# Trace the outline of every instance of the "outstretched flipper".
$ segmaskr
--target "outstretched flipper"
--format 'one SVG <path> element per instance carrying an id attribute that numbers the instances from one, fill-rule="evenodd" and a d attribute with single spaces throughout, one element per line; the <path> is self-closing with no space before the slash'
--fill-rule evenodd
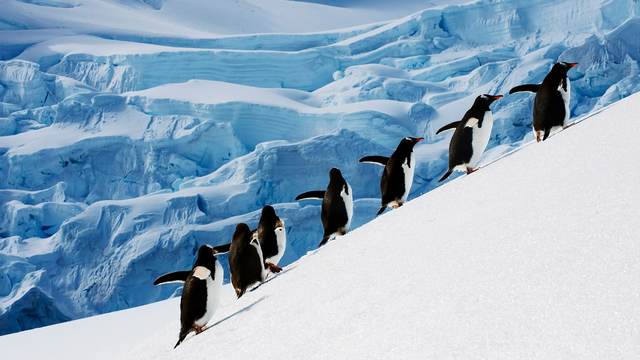
<path id="1" fill-rule="evenodd" d="M 550 134 L 551 128 L 545 128 L 544 133 L 544 135 L 542 141 L 544 141 L 548 138 Z"/>
<path id="2" fill-rule="evenodd" d="M 170 273 L 169 273 L 162 275 L 155 280 L 153 284 L 156 285 L 168 283 L 179 282 L 185 282 L 191 271 L 178 271 Z"/>
<path id="3" fill-rule="evenodd" d="M 295 198 L 295 200 L 314 199 L 323 199 L 325 194 L 325 191 L 318 190 L 316 191 L 309 191 L 299 195 Z"/>
<path id="4" fill-rule="evenodd" d="M 375 155 L 377 156 L 366 156 L 360 159 L 359 162 L 363 163 L 367 163 L 379 165 L 384 166 L 388 163 L 389 157 L 383 156 L 379 156 Z"/>
<path id="5" fill-rule="evenodd" d="M 448 178 L 451 174 L 453 170 L 451 169 L 450 169 L 440 178 L 439 182 L 441 182 Z"/>
<path id="6" fill-rule="evenodd" d="M 438 130 L 437 130 L 436 134 L 438 134 L 446 130 L 453 129 L 454 129 L 459 125 L 460 121 L 456 121 L 442 127 Z"/>
<path id="7" fill-rule="evenodd" d="M 534 92 L 534 93 L 538 91 L 541 85 L 539 84 L 523 84 L 525 85 L 520 85 L 513 88 L 509 91 L 509 94 L 513 94 L 513 93 L 526 91 L 530 92 Z"/>
<path id="8" fill-rule="evenodd" d="M 218 255 L 222 254 L 227 253 L 231 250 L 230 249 L 231 244 L 229 243 L 230 244 L 221 245 L 214 247 L 213 246 L 214 255 Z"/>
<path id="9" fill-rule="evenodd" d="M 387 206 L 385 205 L 384 207 L 383 205 L 377 213 L 376 216 L 378 216 L 382 214 L 385 210 Z"/>

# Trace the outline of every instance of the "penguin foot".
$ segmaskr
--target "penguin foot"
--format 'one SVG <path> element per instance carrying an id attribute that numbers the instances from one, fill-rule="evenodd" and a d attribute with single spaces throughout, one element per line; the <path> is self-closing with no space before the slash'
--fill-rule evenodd
<path id="1" fill-rule="evenodd" d="M 237 296 L 237 298 L 239 298 L 244 294 L 244 290 L 239 288 L 234 288 Z"/>
<path id="2" fill-rule="evenodd" d="M 269 262 L 265 262 L 265 267 L 270 270 L 270 271 L 274 273 L 278 273 L 282 271 L 282 268 L 274 264 Z"/>
<path id="3" fill-rule="evenodd" d="M 207 329 L 206 328 L 205 326 L 199 326 L 194 324 L 192 327 L 196 334 L 199 334 Z"/>
<path id="4" fill-rule="evenodd" d="M 476 171 L 478 170 L 470 167 L 467 167 L 467 174 L 470 174 Z"/>

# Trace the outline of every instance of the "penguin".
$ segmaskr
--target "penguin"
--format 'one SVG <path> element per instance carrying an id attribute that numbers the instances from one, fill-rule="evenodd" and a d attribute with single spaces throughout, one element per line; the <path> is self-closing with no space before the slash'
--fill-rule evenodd
<path id="1" fill-rule="evenodd" d="M 336 168 L 332 168 L 329 174 L 330 179 L 326 191 L 311 191 L 298 195 L 295 200 L 314 199 L 322 199 L 322 203 L 321 218 L 324 230 L 323 237 L 319 245 L 322 246 L 337 236 L 346 234 L 349 230 L 353 215 L 353 197 L 351 187 L 342 175 L 340 170 Z"/>
<path id="2" fill-rule="evenodd" d="M 495 95 L 483 94 L 476 98 L 472 107 L 468 110 L 460 121 L 453 122 L 442 127 L 435 133 L 437 134 L 449 129 L 455 129 L 454 133 L 451 139 L 449 149 L 449 160 L 448 171 L 440 178 L 440 182 L 449 177 L 454 170 L 466 171 L 469 174 L 475 171 L 482 154 L 486 148 L 491 134 L 493 123 L 493 118 L 490 106 L 493 102 L 504 97 L 501 95 Z"/>
<path id="3" fill-rule="evenodd" d="M 240 222 L 236 227 L 230 247 L 229 252 L 229 261 L 231 276 L 231 282 L 238 298 L 242 296 L 248 288 L 255 284 L 263 282 L 267 274 L 262 250 L 257 236 L 257 232 L 252 232 L 246 224 Z"/>
<path id="4" fill-rule="evenodd" d="M 384 166 L 380 184 L 381 194 L 381 207 L 375 216 L 378 216 L 384 212 L 387 207 L 396 208 L 402 206 L 407 199 L 413 182 L 415 167 L 415 158 L 413 155 L 414 146 L 424 139 L 421 137 L 405 137 L 400 142 L 393 154 L 389 157 L 381 156 L 367 156 L 360 159 L 360 163 L 370 163 Z"/>
<path id="5" fill-rule="evenodd" d="M 161 276 L 154 281 L 154 285 L 164 284 L 170 282 L 184 282 L 180 305 L 180 312 L 181 328 L 179 334 L 178 340 L 174 347 L 175 348 L 182 342 L 191 331 L 195 331 L 198 334 L 205 330 L 208 323 L 219 305 L 224 275 L 224 271 L 219 261 L 216 260 L 214 249 L 206 245 L 202 245 L 198 250 L 197 256 L 195 262 L 191 271 L 178 271 Z"/>
<path id="6" fill-rule="evenodd" d="M 257 237 L 259 241 L 263 255 L 266 268 L 275 273 L 280 272 L 282 269 L 278 264 L 285 252 L 287 242 L 285 224 L 276 214 L 275 210 L 272 206 L 268 205 L 263 207 L 258 226 L 254 233 Z"/>
<path id="7" fill-rule="evenodd" d="M 566 127 L 568 121 L 570 117 L 570 105 L 571 87 L 570 80 L 567 76 L 568 71 L 578 65 L 579 63 L 559 62 L 554 64 L 551 70 L 546 76 L 541 84 L 528 84 L 517 86 L 511 89 L 509 93 L 512 94 L 517 92 L 528 91 L 536 93 L 534 102 L 533 113 L 533 131 L 537 142 L 546 140 L 549 136 L 552 130 Z"/>

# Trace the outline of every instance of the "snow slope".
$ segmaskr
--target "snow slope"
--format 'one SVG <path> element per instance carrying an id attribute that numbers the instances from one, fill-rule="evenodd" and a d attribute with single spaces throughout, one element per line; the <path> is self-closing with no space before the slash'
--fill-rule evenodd
<path id="1" fill-rule="evenodd" d="M 5 359 L 39 358 L 46 347 L 48 358 L 86 359 L 86 349 L 96 343 L 96 358 L 145 359 L 276 358 L 420 359 L 424 358 L 505 359 L 636 359 L 640 354 L 640 290 L 635 284 L 640 276 L 640 234 L 635 220 L 640 216 L 640 170 L 627 162 L 639 152 L 637 115 L 640 111 L 640 95 L 631 96 L 540 144 L 528 143 L 520 150 L 470 176 L 461 177 L 382 216 L 288 266 L 282 274 L 236 301 L 231 288 L 227 285 L 222 307 L 212 320 L 213 328 L 172 350 L 178 331 L 178 299 L 115 313 L 0 337 Z M 109 348 L 99 347 L 107 337 L 113 346 Z M 78 338 L 83 340 L 78 348 L 69 344 Z M 37 341 L 42 347 L 27 346 Z"/>
<path id="2" fill-rule="evenodd" d="M 178 265 L 188 267 L 199 244 L 228 242 L 235 223 L 243 221 L 255 226 L 260 207 L 273 203 L 286 222 L 291 243 L 283 260 L 289 264 L 316 246 L 321 235 L 317 202 L 291 203 L 299 192 L 326 186 L 328 169 L 338 165 L 354 188 L 356 211 L 355 227 L 370 221 L 378 201 L 379 168 L 356 162 L 363 154 L 390 154 L 402 136 L 425 136 L 428 140 L 416 148 L 416 177 L 410 199 L 434 189 L 445 168 L 449 134 L 434 135 L 435 129 L 459 117 L 479 93 L 505 93 L 515 84 L 540 81 L 556 60 L 580 61 L 572 73 L 572 116 L 584 115 L 640 90 L 640 3 L 632 0 L 541 1 L 501 0 L 422 9 L 405 17 L 343 29 L 300 33 L 271 33 L 219 36 L 213 28 L 196 27 L 208 34 L 194 33 L 187 20 L 212 13 L 190 14 L 168 11 L 177 1 L 156 2 L 77 0 L 71 8 L 68 0 L 8 1 L 1 15 L 15 20 L 0 24 L 0 39 L 19 42 L 15 47 L 1 47 L 5 61 L 0 61 L 0 317 L 0 334 L 150 303 L 172 296 L 176 288 L 154 288 L 147 280 Z M 531 95 L 518 93 L 494 104 L 495 123 L 485 164 L 530 140 Z M 361 2 L 354 0 L 331 6 L 300 2 L 282 17 L 295 16 L 298 6 L 316 12 L 318 22 L 335 11 L 360 11 Z M 89 11 L 104 13 L 102 21 L 78 23 L 79 19 L 91 19 Z M 221 2 L 193 1 L 203 6 Z M 363 10 L 379 9 L 375 2 Z"/>

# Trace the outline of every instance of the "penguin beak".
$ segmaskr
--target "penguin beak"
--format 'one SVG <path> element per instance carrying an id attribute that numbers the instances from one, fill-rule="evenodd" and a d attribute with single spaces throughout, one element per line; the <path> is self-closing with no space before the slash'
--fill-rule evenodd
<path id="1" fill-rule="evenodd" d="M 416 140 L 415 141 L 416 143 L 421 141 L 425 139 L 422 137 L 418 137 L 414 139 Z"/>
<path id="2" fill-rule="evenodd" d="M 567 63 L 567 65 L 569 68 L 573 68 L 577 66 L 579 64 L 577 63 Z"/>
<path id="3" fill-rule="evenodd" d="M 495 96 L 491 96 L 491 99 L 494 101 L 498 100 L 503 98 L 503 95 L 493 95 Z"/>

